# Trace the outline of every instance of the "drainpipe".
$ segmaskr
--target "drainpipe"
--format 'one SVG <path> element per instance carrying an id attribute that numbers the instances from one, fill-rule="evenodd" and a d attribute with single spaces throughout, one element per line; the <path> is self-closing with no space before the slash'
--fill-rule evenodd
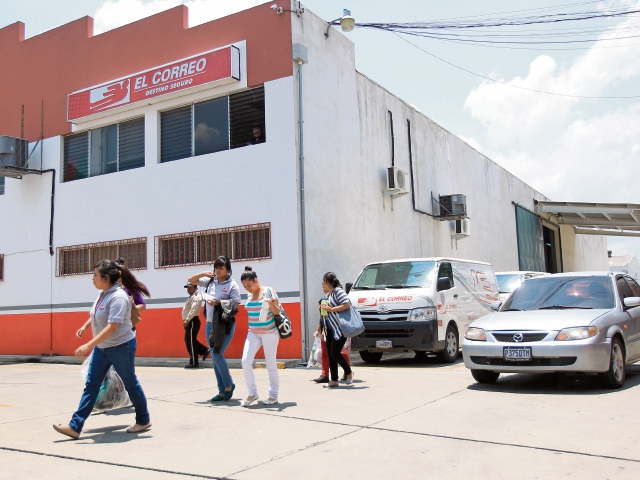
<path id="1" fill-rule="evenodd" d="M 300 211 L 301 233 L 302 278 L 302 293 L 301 297 L 303 305 L 302 313 L 303 319 L 302 323 L 303 333 L 302 337 L 303 343 L 303 352 L 304 356 L 302 360 L 304 363 L 309 357 L 309 316 L 308 299 L 307 276 L 306 225 L 305 198 L 304 155 L 303 101 L 302 78 L 302 65 L 308 62 L 307 48 L 299 43 L 293 44 L 293 60 L 298 64 L 299 128 L 299 159 Z"/>

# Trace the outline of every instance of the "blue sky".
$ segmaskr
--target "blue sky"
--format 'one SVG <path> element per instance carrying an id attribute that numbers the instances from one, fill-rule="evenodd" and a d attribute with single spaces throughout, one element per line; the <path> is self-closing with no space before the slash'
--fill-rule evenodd
<path id="1" fill-rule="evenodd" d="M 578 100 L 533 93 L 485 81 L 441 63 L 390 33 L 357 29 L 347 35 L 355 43 L 357 68 L 393 93 L 419 108 L 422 112 L 554 200 L 569 201 L 640 203 L 640 189 L 635 187 L 640 174 L 640 99 L 610 100 Z M 586 44 L 582 50 L 518 50 L 459 45 L 435 40 L 410 38 L 412 42 L 434 54 L 474 72 L 527 88 L 590 96 L 640 95 L 640 39 Z M 257 0 L 32 0 L 4 1 L 0 14 L 0 27 L 22 20 L 26 25 L 26 36 L 30 37 L 86 15 L 94 16 L 97 31 L 104 31 L 181 3 L 190 6 L 191 24 L 225 15 L 264 2 Z M 575 3 L 576 0 L 538 0 L 535 4 L 522 0 L 460 0 L 449 2 L 431 0 L 387 2 L 379 0 L 308 0 L 302 4 L 326 20 L 340 17 L 343 8 L 349 8 L 357 22 L 403 22 L 461 17 Z M 640 35 L 640 18 L 594 20 L 584 26 L 605 26 L 611 29 L 627 28 Z M 640 238 L 610 238 L 609 245 L 615 254 L 635 253 L 640 258 Z M 599 6 L 640 4 L 640 0 L 608 0 Z"/>

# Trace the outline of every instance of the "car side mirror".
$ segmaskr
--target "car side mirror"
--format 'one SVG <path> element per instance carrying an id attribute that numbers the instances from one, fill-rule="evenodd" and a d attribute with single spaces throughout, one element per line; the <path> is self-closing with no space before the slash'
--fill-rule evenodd
<path id="1" fill-rule="evenodd" d="M 490 304 L 491 309 L 494 311 L 498 311 L 502 304 L 502 302 L 500 301 L 495 301 Z"/>
<path id="2" fill-rule="evenodd" d="M 625 307 L 627 308 L 631 308 L 640 306 L 640 297 L 625 297 L 623 301 Z"/>
<path id="3" fill-rule="evenodd" d="M 352 288 L 353 284 L 351 283 L 346 283 L 345 286 L 345 292 L 348 294 Z"/>
<path id="4" fill-rule="evenodd" d="M 449 277 L 439 277 L 437 281 L 437 291 L 441 291 L 448 290 L 452 288 L 451 281 Z"/>

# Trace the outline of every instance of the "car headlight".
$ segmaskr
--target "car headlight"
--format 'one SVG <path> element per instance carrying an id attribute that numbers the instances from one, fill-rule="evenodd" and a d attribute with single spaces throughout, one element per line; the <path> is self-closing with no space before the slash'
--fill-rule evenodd
<path id="1" fill-rule="evenodd" d="M 482 328 L 470 327 L 464 335 L 467 340 L 478 341 L 486 341 L 486 337 L 485 332 Z"/>
<path id="2" fill-rule="evenodd" d="M 411 310 L 408 317 L 408 320 L 417 322 L 422 321 L 428 321 L 436 319 L 436 311 L 435 307 L 427 307 L 425 308 L 420 308 Z"/>
<path id="3" fill-rule="evenodd" d="M 598 333 L 598 327 L 579 327 L 567 328 L 560 331 L 555 339 L 557 341 L 562 341 L 581 340 L 593 337 Z"/>

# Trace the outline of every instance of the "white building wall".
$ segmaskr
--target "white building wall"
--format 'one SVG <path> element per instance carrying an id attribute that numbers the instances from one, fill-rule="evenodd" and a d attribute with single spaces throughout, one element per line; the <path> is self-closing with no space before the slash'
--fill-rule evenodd
<path id="1" fill-rule="evenodd" d="M 266 143 L 159 164 L 159 111 L 178 105 L 181 99 L 174 99 L 121 114 L 103 117 L 99 123 L 91 122 L 91 129 L 145 114 L 146 164 L 143 168 L 62 183 L 62 137 L 45 139 L 43 168 L 57 168 L 54 232 L 54 246 L 65 246 L 147 236 L 147 269 L 135 273 L 147 285 L 155 299 L 174 299 L 184 297 L 184 283 L 189 276 L 210 266 L 195 266 L 154 269 L 154 236 L 271 221 L 272 260 L 232 263 L 237 281 L 245 264 L 251 264 L 264 282 L 272 286 L 278 291 L 299 292 L 297 225 L 295 128 L 293 114 L 293 79 L 289 77 L 265 83 Z M 48 251 L 51 174 L 27 176 L 20 180 L 7 179 L 5 195 L 0 198 L 0 252 L 5 254 L 5 281 L 0 283 L 0 307 L 69 304 L 93 301 L 96 294 L 89 275 L 55 277 L 54 262 Z M 217 96 L 221 91 L 212 89 L 182 98 L 183 103 Z M 294 295 L 284 301 L 298 301 Z"/>
<path id="2" fill-rule="evenodd" d="M 314 306 L 321 294 L 321 278 L 326 271 L 335 271 L 343 283 L 353 281 L 365 263 L 387 259 L 413 257 L 448 256 L 491 262 L 496 270 L 518 270 L 518 258 L 514 202 L 533 210 L 533 200 L 545 197 L 410 106 L 355 70 L 355 53 L 353 43 L 335 28 L 331 28 L 329 38 L 325 38 L 326 23 L 307 10 L 300 19 L 292 17 L 293 43 L 300 42 L 309 49 L 309 63 L 303 66 L 303 92 L 309 301 L 311 318 L 315 319 Z M 410 194 L 391 201 L 382 197 L 386 168 L 391 166 L 391 142 L 388 110 L 392 112 L 395 142 L 395 166 L 409 171 L 408 118 L 411 126 L 416 208 L 432 213 L 431 195 L 466 194 L 471 227 L 471 237 L 452 242 L 449 222 L 442 222 L 413 211 Z M 563 230 L 564 270 L 606 269 L 606 239 L 577 237 Z M 315 320 L 311 320 L 310 329 L 315 329 Z"/>

